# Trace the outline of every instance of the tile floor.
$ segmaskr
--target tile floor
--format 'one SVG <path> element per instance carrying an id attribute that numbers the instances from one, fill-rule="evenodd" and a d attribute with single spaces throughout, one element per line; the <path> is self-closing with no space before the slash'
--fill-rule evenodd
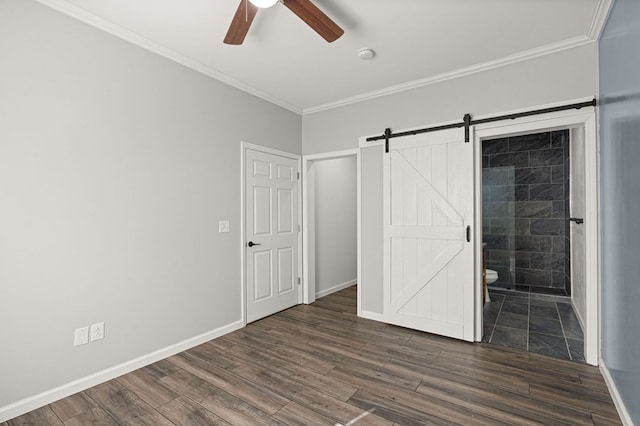
<path id="1" fill-rule="evenodd" d="M 517 348 L 558 358 L 584 363 L 584 339 L 582 330 L 568 298 L 555 296 L 505 290 L 489 289 L 491 301 L 484 305 L 484 333 L 483 342 Z"/>

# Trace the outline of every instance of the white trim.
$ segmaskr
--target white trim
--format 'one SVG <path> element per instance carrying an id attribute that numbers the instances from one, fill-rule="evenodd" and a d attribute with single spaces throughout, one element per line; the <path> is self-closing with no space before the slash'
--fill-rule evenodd
<path id="1" fill-rule="evenodd" d="M 483 335 L 483 289 L 483 269 L 482 271 L 484 248 L 482 245 L 483 239 L 482 198 L 482 153 L 481 144 L 476 142 L 476 130 L 474 127 L 473 148 L 473 153 L 474 159 L 473 163 L 474 171 L 474 201 L 475 205 L 474 214 L 474 230 L 475 252 L 474 250 L 475 271 L 474 280 L 475 278 L 474 318 L 475 323 L 474 332 L 474 341 L 478 342 L 482 341 Z"/>
<path id="2" fill-rule="evenodd" d="M 354 148 L 354 149 L 341 150 L 337 151 L 333 151 L 324 153 L 312 154 L 304 155 L 303 157 L 305 161 L 325 160 L 330 159 L 335 159 L 353 156 L 358 154 L 358 150 Z"/>
<path id="3" fill-rule="evenodd" d="M 585 242 L 586 252 L 585 265 L 586 291 L 585 346 L 585 356 L 586 362 L 592 365 L 597 365 L 600 347 L 599 314 L 599 239 L 598 234 L 599 228 L 598 167 L 597 155 L 598 151 L 595 108 L 591 107 L 586 107 L 579 110 L 569 110 L 520 118 L 516 124 L 506 120 L 474 126 L 476 130 L 475 144 L 479 145 L 482 139 L 566 128 L 584 127 L 585 131 L 585 231 Z M 557 106 L 556 104 L 540 106 L 540 109 Z M 476 202 L 476 209 L 481 209 L 481 200 Z M 581 99 L 563 103 L 581 103 Z M 476 213 L 476 221 L 483 219 Z M 510 115 L 514 111 L 504 113 Z"/>
<path id="4" fill-rule="evenodd" d="M 241 177 L 241 197 L 240 212 L 241 216 L 240 221 L 241 236 L 240 243 L 241 269 L 240 273 L 241 281 L 241 308 L 243 325 L 247 325 L 246 298 L 247 294 L 246 287 L 246 255 L 245 244 L 246 238 L 245 219 L 246 215 L 245 208 L 245 179 L 246 151 L 251 150 L 296 160 L 299 174 L 301 170 L 302 157 L 299 155 L 260 145 L 244 141 L 241 141 L 241 165 L 240 169 Z M 302 206 L 300 201 L 302 198 L 302 179 L 299 179 L 297 185 L 298 209 L 297 213 L 298 217 L 298 223 L 302 228 L 298 235 L 298 274 L 302 276 L 303 268 L 303 262 L 302 258 L 303 254 L 303 236 L 304 229 L 302 221 Z M 303 296 L 299 288 L 298 303 L 302 303 Z"/>
<path id="5" fill-rule="evenodd" d="M 358 314 L 358 316 L 363 318 L 372 320 L 380 322 L 385 322 L 385 318 L 383 314 L 375 312 L 369 311 L 360 310 Z"/>
<path id="6" fill-rule="evenodd" d="M 0 423 L 16 417 L 66 397 L 121 376 L 135 370 L 169 357 L 221 336 L 244 327 L 243 321 L 237 321 L 169 346 L 120 364 L 38 394 L 34 395 L 0 408 Z"/>
<path id="7" fill-rule="evenodd" d="M 528 60 L 596 42 L 598 40 L 582 35 L 558 42 L 521 52 L 494 60 L 478 64 L 433 76 L 407 82 L 332 102 L 313 107 L 302 109 L 302 115 L 306 115 L 365 101 L 446 81 L 525 61 Z"/>
<path id="8" fill-rule="evenodd" d="M 302 109 L 250 86 L 237 79 L 209 66 L 178 53 L 174 50 L 118 25 L 66 1 L 62 0 L 35 0 L 38 2 L 60 12 L 142 48 L 157 54 L 170 60 L 238 89 L 295 113 L 302 114 Z"/>
<path id="9" fill-rule="evenodd" d="M 610 372 L 605 363 L 601 358 L 600 360 L 600 370 L 619 415 L 623 425 L 628 426 L 633 426 L 633 421 L 620 394 L 610 373 Z"/>
<path id="10" fill-rule="evenodd" d="M 317 297 L 322 297 L 316 294 L 315 277 L 310 276 L 309 271 L 311 265 L 315 265 L 315 260 L 309 256 L 310 248 L 310 243 L 315 240 L 315 224 L 310 222 L 309 213 L 309 205 L 313 203 L 312 198 L 314 194 L 312 185 L 315 185 L 314 175 L 310 170 L 313 162 L 355 156 L 358 164 L 360 155 L 358 149 L 343 150 L 316 154 L 303 155 L 302 160 L 301 175 L 304 188 L 302 192 L 302 276 L 303 285 L 302 298 L 302 303 L 309 304 L 313 303 Z M 358 260 L 360 255 L 360 248 L 358 239 L 357 254 Z M 356 281 L 359 282 L 360 270 L 358 269 Z M 359 227 L 359 210 L 357 210 L 358 217 L 357 221 Z M 358 287 L 358 301 L 360 297 L 360 290 Z"/>
<path id="11" fill-rule="evenodd" d="M 364 139 L 359 137 L 359 148 L 355 150 L 357 151 L 356 180 L 356 190 L 357 194 L 356 209 L 357 221 L 356 225 L 357 251 L 357 316 L 383 321 L 381 319 L 374 318 L 372 317 L 379 314 L 362 310 L 362 284 L 361 280 L 362 276 L 362 196 L 362 161 L 361 152 Z M 365 312 L 368 314 L 365 317 Z"/>
<path id="12" fill-rule="evenodd" d="M 354 279 L 349 281 L 336 285 L 332 287 L 316 293 L 316 299 L 318 299 L 339 291 L 347 288 L 352 286 L 357 283 L 358 279 Z"/>
<path id="13" fill-rule="evenodd" d="M 241 141 L 243 150 L 248 149 L 265 153 L 279 156 L 296 160 L 302 159 L 300 155 L 291 153 L 268 147 L 260 145 L 245 141 Z"/>
<path id="14" fill-rule="evenodd" d="M 589 38 L 595 40 L 599 40 L 601 34 L 609 15 L 611 10 L 611 6 L 614 0 L 600 0 L 596 6 L 596 11 L 593 18 L 590 28 L 587 34 Z"/>

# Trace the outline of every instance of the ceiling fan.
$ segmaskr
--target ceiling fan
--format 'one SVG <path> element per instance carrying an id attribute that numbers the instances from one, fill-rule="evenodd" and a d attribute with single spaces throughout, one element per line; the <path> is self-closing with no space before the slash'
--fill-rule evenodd
<path id="1" fill-rule="evenodd" d="M 332 42 L 339 38 L 345 31 L 309 0 L 280 0 L 284 5 L 301 19 L 328 42 Z M 257 12 L 258 8 L 267 8 L 273 6 L 279 0 L 240 0 L 240 2 L 224 40 L 224 44 L 238 45 L 242 44 L 255 16 Z"/>

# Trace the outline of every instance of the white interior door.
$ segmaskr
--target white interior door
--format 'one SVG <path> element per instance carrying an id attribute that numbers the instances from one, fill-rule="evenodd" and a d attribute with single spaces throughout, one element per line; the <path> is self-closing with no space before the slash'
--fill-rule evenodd
<path id="1" fill-rule="evenodd" d="M 384 155 L 384 316 L 386 322 L 427 332 L 472 341 L 474 337 L 474 246 L 469 240 L 472 234 L 474 192 L 473 179 L 473 149 L 471 143 L 464 143 L 464 129 L 452 129 L 390 140 L 390 153 Z"/>
<path id="2" fill-rule="evenodd" d="M 298 160 L 247 148 L 245 158 L 245 219 L 246 299 L 247 322 L 251 322 L 295 305 L 299 303 L 298 266 Z"/>

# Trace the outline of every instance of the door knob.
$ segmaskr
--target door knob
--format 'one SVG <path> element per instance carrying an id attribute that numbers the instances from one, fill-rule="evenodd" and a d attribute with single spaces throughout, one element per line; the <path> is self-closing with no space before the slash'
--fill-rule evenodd
<path id="1" fill-rule="evenodd" d="M 261 245 L 261 243 L 255 243 L 252 241 L 250 241 L 247 243 L 248 247 L 252 247 L 254 246 Z"/>
<path id="2" fill-rule="evenodd" d="M 570 219 L 569 217 L 569 220 L 575 222 L 577 224 L 581 224 L 585 221 L 584 220 L 583 218 L 575 218 L 571 217 Z"/>

